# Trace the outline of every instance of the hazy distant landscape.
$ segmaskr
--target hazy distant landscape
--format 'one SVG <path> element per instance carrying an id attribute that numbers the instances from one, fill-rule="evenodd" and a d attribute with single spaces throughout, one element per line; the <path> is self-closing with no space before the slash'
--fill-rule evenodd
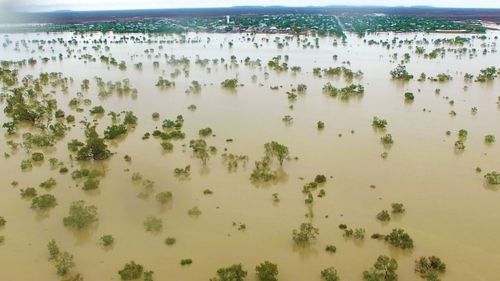
<path id="1" fill-rule="evenodd" d="M 8 19 L 11 21 L 26 22 L 49 23 L 83 23 L 91 21 L 100 21 L 119 20 L 143 18 L 169 18 L 192 17 L 218 17 L 228 15 L 234 16 L 257 15 L 286 14 L 313 14 L 336 15 L 362 15 L 378 13 L 389 15 L 430 17 L 436 17 L 454 20 L 485 20 L 500 23 L 500 9 L 494 9 L 446 8 L 439 8 L 423 6 L 408 7 L 352 6 L 297 7 L 271 6 L 242 6 L 240 7 L 218 8 L 189 8 L 167 9 L 141 10 L 90 11 L 62 11 L 31 13 L 20 13 L 13 19 Z M 0 21 L 6 21 L 6 19 L 0 19 Z"/>

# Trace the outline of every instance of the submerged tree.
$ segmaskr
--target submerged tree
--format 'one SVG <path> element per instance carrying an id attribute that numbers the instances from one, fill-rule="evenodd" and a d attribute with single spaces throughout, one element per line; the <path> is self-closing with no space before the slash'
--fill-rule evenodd
<path id="1" fill-rule="evenodd" d="M 492 171 L 484 175 L 484 179 L 485 178 L 487 183 L 491 185 L 500 185 L 500 173 L 499 173 L 495 171 Z"/>
<path id="2" fill-rule="evenodd" d="M 338 275 L 337 270 L 333 267 L 329 267 L 321 271 L 321 276 L 323 280 L 328 281 L 339 281 L 341 280 L 339 276 Z"/>
<path id="3" fill-rule="evenodd" d="M 379 212 L 376 216 L 377 219 L 383 222 L 386 222 L 391 220 L 391 218 L 389 212 L 387 210 L 383 210 Z"/>
<path id="4" fill-rule="evenodd" d="M 281 166 L 282 166 L 284 160 L 288 157 L 289 157 L 289 151 L 287 146 L 280 144 L 275 141 L 271 141 L 273 142 L 267 143 L 264 145 L 266 153 L 268 156 L 277 158 Z"/>
<path id="5" fill-rule="evenodd" d="M 297 245 L 300 246 L 306 246 L 309 244 L 311 240 L 314 240 L 319 233 L 319 229 L 314 227 L 311 223 L 302 223 L 299 228 L 300 229 L 294 229 L 292 232 L 292 238 Z"/>
<path id="6" fill-rule="evenodd" d="M 271 162 L 270 158 L 266 156 L 260 161 L 256 161 L 254 170 L 252 172 L 250 177 L 252 181 L 257 182 L 268 182 L 276 179 L 277 175 L 276 171 L 272 171 L 270 166 Z"/>
<path id="7" fill-rule="evenodd" d="M 163 205 L 167 204 L 168 203 L 172 200 L 173 196 L 171 192 L 169 191 L 165 191 L 163 192 L 159 192 L 155 197 L 158 202 Z"/>
<path id="8" fill-rule="evenodd" d="M 104 235 L 100 237 L 100 239 L 102 246 L 106 247 L 110 246 L 114 244 L 114 237 L 111 235 Z"/>
<path id="9" fill-rule="evenodd" d="M 368 281 L 398 281 L 398 276 L 396 272 L 398 265 L 396 260 L 387 256 L 381 255 L 377 259 L 377 260 L 369 271 L 363 271 L 363 280 Z"/>
<path id="10" fill-rule="evenodd" d="M 133 260 L 125 265 L 123 269 L 119 270 L 118 273 L 120 276 L 121 280 L 134 280 L 140 278 L 143 274 L 143 270 L 144 272 L 143 266 L 139 264 L 136 264 Z"/>
<path id="11" fill-rule="evenodd" d="M 63 218 L 63 222 L 64 226 L 72 227 L 78 230 L 85 228 L 98 221 L 97 214 L 97 208 L 92 205 L 86 206 L 84 200 L 79 200 L 81 201 L 76 201 L 71 203 L 69 212 L 69 216 Z"/>
<path id="12" fill-rule="evenodd" d="M 413 248 L 413 241 L 411 237 L 402 229 L 396 228 L 397 229 L 393 229 L 391 233 L 385 236 L 385 241 L 386 241 L 393 246 L 398 248 L 405 249 L 409 249 Z"/>
<path id="13" fill-rule="evenodd" d="M 73 261 L 73 257 L 74 256 L 69 253 L 64 251 L 60 251 L 54 239 L 52 239 L 48 244 L 47 246 L 49 254 L 49 261 L 53 261 L 56 268 L 57 273 L 59 276 L 63 276 L 67 274 L 71 268 L 72 268 L 76 265 Z"/>
<path id="14" fill-rule="evenodd" d="M 217 276 L 213 278 L 209 279 L 209 281 L 243 281 L 247 275 L 247 271 L 244 270 L 242 265 L 240 264 L 235 264 L 228 267 L 218 269 L 217 272 Z"/>
<path id="15" fill-rule="evenodd" d="M 85 133 L 86 137 L 86 143 L 82 147 L 78 149 L 77 154 L 77 160 L 104 160 L 110 157 L 112 153 L 108 149 L 106 144 L 104 138 L 100 138 L 96 131 L 96 126 L 87 126 Z"/>
<path id="16" fill-rule="evenodd" d="M 143 224 L 147 232 L 157 232 L 161 231 L 162 227 L 163 227 L 162 220 L 159 218 L 152 216 L 148 216 L 150 217 L 147 217 Z"/>
<path id="17" fill-rule="evenodd" d="M 442 262 L 440 258 L 436 256 L 430 256 L 428 257 L 421 257 L 415 261 L 415 270 L 421 277 L 430 281 L 439 281 L 438 275 L 443 274 L 446 270 L 446 263 Z"/>
<path id="18" fill-rule="evenodd" d="M 73 255 L 67 252 L 61 252 L 58 257 L 57 256 L 55 267 L 56 265 L 57 274 L 61 276 L 66 275 L 69 271 L 71 268 L 75 266 L 75 264 L 73 261 Z"/>
<path id="19" fill-rule="evenodd" d="M 234 88 L 238 87 L 238 79 L 227 79 L 220 83 L 223 88 L 232 89 L 236 89 Z"/>
<path id="20" fill-rule="evenodd" d="M 390 74 L 393 79 L 395 79 L 407 81 L 413 79 L 413 75 L 409 74 L 407 70 L 406 71 L 406 66 L 402 65 L 398 65 L 396 68 L 390 71 Z"/>
<path id="21" fill-rule="evenodd" d="M 213 133 L 212 129 L 209 127 L 205 128 L 199 130 L 199 135 L 200 137 L 204 137 L 211 136 Z"/>
<path id="22" fill-rule="evenodd" d="M 403 204 L 401 203 L 392 203 L 391 205 L 392 209 L 392 213 L 395 214 L 401 214 L 405 212 L 405 209 Z"/>
<path id="23" fill-rule="evenodd" d="M 192 150 L 194 156 L 202 161 L 203 165 L 206 165 L 207 162 L 210 157 L 210 155 L 208 151 L 208 147 L 206 141 L 202 139 L 198 139 L 196 140 L 191 140 L 189 146 Z"/>
<path id="24" fill-rule="evenodd" d="M 410 102 L 414 100 L 415 98 L 413 93 L 411 92 L 405 92 L 404 97 L 405 97 L 405 101 Z"/>
<path id="25" fill-rule="evenodd" d="M 276 281 L 278 280 L 277 275 L 278 277 L 278 265 L 274 263 L 272 263 L 268 261 L 265 261 L 257 266 L 256 267 L 256 274 L 259 281 Z"/>
<path id="26" fill-rule="evenodd" d="M 57 204 L 56 198 L 52 195 L 50 194 L 43 194 L 45 195 L 40 195 L 33 198 L 32 200 L 31 207 L 32 209 L 45 210 L 55 207 Z"/>
<path id="27" fill-rule="evenodd" d="M 374 118 L 373 116 L 372 125 L 373 127 L 379 129 L 385 129 L 388 123 L 385 119 L 382 119 L 375 116 Z"/>
<path id="28" fill-rule="evenodd" d="M 484 139 L 485 141 L 485 143 L 490 144 L 494 143 L 495 141 L 495 136 L 490 134 L 488 135 L 486 135 Z"/>

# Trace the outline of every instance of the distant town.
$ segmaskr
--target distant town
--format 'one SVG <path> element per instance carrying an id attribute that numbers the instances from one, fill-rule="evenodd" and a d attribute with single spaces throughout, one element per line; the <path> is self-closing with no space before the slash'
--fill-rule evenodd
<path id="1" fill-rule="evenodd" d="M 321 36 L 332 36 L 341 37 L 345 36 L 344 32 L 352 32 L 361 35 L 377 32 L 446 32 L 469 33 L 484 33 L 487 28 L 483 23 L 500 24 L 500 10 L 492 9 L 451 9 L 418 7 L 410 8 L 343 7 L 310 8 L 264 7 L 238 7 L 222 9 L 178 9 L 154 10 L 111 11 L 111 16 L 101 17 L 104 11 L 96 12 L 83 12 L 63 11 L 47 13 L 39 13 L 20 15 L 22 22 L 6 23 L 0 26 L 0 32 L 103 32 L 126 33 L 174 33 L 197 32 L 226 33 L 270 33 L 293 34 L 311 34 Z"/>

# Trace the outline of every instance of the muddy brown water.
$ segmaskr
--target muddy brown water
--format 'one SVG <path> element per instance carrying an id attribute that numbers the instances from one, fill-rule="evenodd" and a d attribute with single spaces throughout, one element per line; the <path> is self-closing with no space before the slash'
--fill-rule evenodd
<path id="1" fill-rule="evenodd" d="M 241 262 L 249 273 L 247 280 L 255 280 L 254 267 L 265 259 L 279 264 L 279 280 L 320 280 L 320 270 L 333 265 L 343 280 L 361 280 L 362 271 L 371 267 L 379 254 L 397 258 L 399 280 L 419 280 L 414 271 L 414 260 L 421 256 L 437 255 L 448 265 L 443 280 L 497 280 L 500 273 L 500 223 L 500 191 L 484 185 L 483 173 L 500 170 L 500 144 L 486 145 L 483 137 L 490 133 L 500 138 L 500 109 L 496 103 L 500 90 L 500 82 L 465 83 L 462 78 L 465 72 L 475 74 L 487 66 L 500 66 L 500 54 L 496 52 L 481 55 L 481 44 L 496 50 L 498 32 L 489 30 L 487 40 L 472 39 L 479 55 L 471 58 L 447 52 L 445 57 L 432 60 L 417 56 L 407 45 L 389 50 L 381 46 L 369 46 L 354 35 L 349 36 L 345 45 L 333 46 L 333 38 L 320 38 L 320 49 L 303 48 L 294 41 L 283 49 L 277 49 L 273 40 L 280 35 L 256 35 L 255 42 L 263 44 L 257 49 L 238 34 L 188 34 L 187 38 L 199 38 L 202 42 L 164 44 L 163 50 L 158 49 L 159 43 L 108 44 L 110 51 L 78 50 L 85 46 L 80 37 L 78 46 L 70 46 L 76 56 L 87 53 L 97 58 L 95 63 L 72 58 L 20 68 L 20 76 L 56 71 L 75 79 L 67 95 L 55 90 L 58 103 L 69 113 L 68 102 L 79 90 L 82 79 L 91 79 L 90 90 L 84 95 L 109 111 L 131 110 L 139 117 L 139 125 L 123 139 L 109 144 L 115 155 L 107 161 L 90 165 L 107 172 L 96 192 L 83 192 L 70 177 L 50 169 L 47 162 L 23 173 L 18 164 L 28 156 L 22 149 L 0 161 L 0 215 L 7 219 L 7 225 L 0 230 L 5 239 L 0 248 L 0 280 L 56 280 L 55 268 L 48 261 L 47 242 L 54 237 L 60 248 L 73 254 L 76 265 L 72 272 L 81 272 L 87 280 L 120 280 L 117 271 L 131 259 L 154 271 L 155 280 L 208 280 L 221 267 Z M 263 144 L 272 140 L 286 144 L 295 160 L 285 161 L 283 168 L 286 175 L 279 183 L 256 187 L 248 180 L 254 163 L 263 156 Z M 313 67 L 340 66 L 342 61 L 350 61 L 350 69 L 364 71 L 363 79 L 353 81 L 365 86 L 365 96 L 347 102 L 325 96 L 320 89 L 329 81 L 338 86 L 346 85 L 345 80 L 312 76 Z M 318 174 L 327 175 L 326 197 L 315 199 L 313 224 L 321 230 L 318 238 L 309 248 L 294 247 L 290 232 L 307 220 L 302 186 Z M 183 114 L 186 140 L 174 141 L 174 152 L 164 153 L 157 139 L 141 140 L 142 135 L 162 125 L 150 117 L 153 112 L 160 112 L 161 120 Z M 57 197 L 59 205 L 44 215 L 29 209 L 30 202 L 20 198 L 19 189 L 36 185 L 50 177 L 57 179 L 57 186 L 49 192 Z M 99 221 L 93 228 L 77 233 L 63 226 L 62 221 L 72 201 L 83 200 L 98 207 Z M 413 53 L 407 67 L 415 76 L 424 71 L 429 77 L 445 71 L 455 78 L 449 82 L 413 81 L 402 83 L 390 80 L 389 71 L 398 64 L 390 58 L 392 53 Z M 190 153 L 187 142 L 198 137 L 198 130 L 210 126 L 216 135 L 205 140 L 219 149 L 204 168 Z M 114 95 L 106 99 L 98 99 L 94 76 L 113 81 L 127 78 L 138 91 L 137 98 Z M 189 77 L 178 75 L 175 88 L 160 91 L 155 85 L 159 76 L 169 77 L 176 67 L 165 64 L 164 53 L 191 58 Z M 14 44 L 0 50 L 1 61 L 55 56 L 66 49 L 59 44 L 47 45 L 39 51 L 36 44 L 29 44 L 29 50 L 14 51 Z M 396 227 L 405 229 L 414 240 L 415 249 L 402 251 L 368 237 L 373 233 L 388 233 Z M 137 198 L 142 188 L 130 180 L 134 171 L 155 182 L 154 192 L 172 191 L 174 200 L 163 208 L 153 198 Z M 247 57 L 262 60 L 262 67 L 211 65 L 204 67 L 193 64 L 196 56 L 209 59 L 236 56 L 239 61 Z M 83 136 L 78 123 L 45 157 L 57 157 L 71 167 L 66 144 L 72 138 Z M 289 66 L 301 66 L 302 73 L 277 73 L 266 68 L 267 61 L 279 54 L 289 54 Z M 373 130 L 370 122 L 375 115 L 385 119 L 396 143 L 388 150 L 378 141 L 382 134 Z M 231 153 L 249 155 L 249 163 L 229 173 L 220 156 L 225 147 Z M 394 202 L 404 203 L 407 213 L 381 224 L 374 216 Z M 341 223 L 366 229 L 366 238 L 360 242 L 344 238 L 337 226 Z M 366 39 L 391 40 L 394 36 L 411 39 L 455 37 L 447 34 L 384 34 L 370 35 Z M 143 220 L 152 214 L 163 219 L 163 229 L 158 235 L 144 231 Z M 72 38 L 72 33 L 57 34 L 9 34 L 12 41 L 27 39 Z M 99 62 L 101 52 L 127 62 L 128 70 L 122 71 Z M 300 83 L 308 85 L 307 93 L 299 95 L 292 111 L 285 92 Z M 455 153 L 454 146 L 458 130 L 463 128 L 469 132 L 464 153 Z M 220 81 L 236 77 L 245 85 L 233 92 L 221 89 Z M 192 165 L 191 179 L 182 182 L 174 177 L 172 169 Z M 98 245 L 100 235 L 113 234 L 116 244 L 108 251 Z M 185 94 L 192 79 L 204 84 L 200 94 Z M 144 51 L 150 47 L 161 53 L 161 59 L 148 58 Z M 414 103 L 405 104 L 403 94 L 407 91 L 415 92 Z M 196 218 L 189 216 L 187 210 L 197 205 L 203 214 Z M 1 133 L 1 152 L 10 152 L 4 141 L 11 138 Z M 168 235 L 178 239 L 174 246 L 166 246 L 163 241 Z M 337 246 L 337 254 L 328 254 L 324 249 L 329 243 Z M 293 123 L 287 126 L 281 120 L 284 115 L 292 115 Z M 101 133 L 110 119 L 106 116 L 99 119 Z M 193 259 L 193 265 L 183 267 L 178 263 L 185 258 Z M 239 231 L 232 223 L 246 223 L 246 231 Z M 325 121 L 325 130 L 317 131 L 316 122 Z M 88 106 L 83 113 L 74 113 L 78 120 L 88 115 Z M 143 62 L 143 71 L 135 70 L 132 63 Z M 280 203 L 273 203 L 272 193 L 279 193 Z M 126 153 L 133 158 L 130 164 L 122 160 Z M 379 156 L 384 150 L 390 154 L 385 160 Z M 186 109 L 191 104 L 198 106 L 196 112 Z M 154 69 L 152 63 L 160 60 L 160 69 Z M 212 195 L 202 194 L 207 187 L 213 191 Z M 478 108 L 478 114 L 470 114 L 473 106 Z M 9 184 L 14 180 L 20 182 L 17 188 Z M 269 89 L 276 85 L 284 86 L 276 91 Z M 455 110 L 458 116 L 450 117 L 450 110 Z M 482 167 L 482 173 L 475 173 L 476 167 Z M 257 82 L 252 82 L 251 75 L 257 75 Z M 235 46 L 228 48 L 227 43 L 232 40 Z M 447 96 L 456 102 L 451 107 Z M 436 87 L 441 89 L 440 95 L 435 94 Z"/>

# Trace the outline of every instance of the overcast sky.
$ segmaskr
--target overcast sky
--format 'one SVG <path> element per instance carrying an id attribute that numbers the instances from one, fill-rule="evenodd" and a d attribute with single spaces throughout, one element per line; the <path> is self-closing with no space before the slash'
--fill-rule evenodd
<path id="1" fill-rule="evenodd" d="M 175 8 L 212 7 L 223 7 L 249 5 L 261 5 L 306 6 L 341 5 L 370 5 L 393 6 L 406 6 L 423 5 L 441 7 L 458 7 L 481 8 L 500 8 L 500 0 L 395 0 L 120 0 L 122 1 L 114 0 L 0 0 L 0 9 L 7 10 L 13 9 L 27 11 L 77 10 L 102 10 L 125 9 Z"/>

